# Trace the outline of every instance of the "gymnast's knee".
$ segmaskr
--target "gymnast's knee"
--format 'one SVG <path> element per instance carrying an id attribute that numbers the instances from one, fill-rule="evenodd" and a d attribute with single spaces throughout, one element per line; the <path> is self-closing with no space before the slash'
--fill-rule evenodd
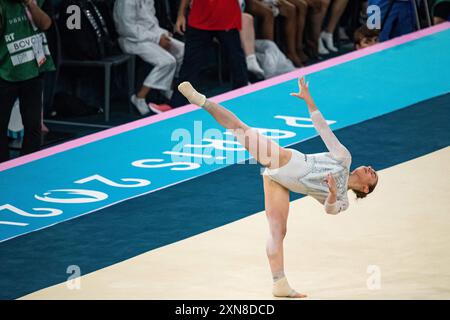
<path id="1" fill-rule="evenodd" d="M 277 224 L 271 225 L 270 235 L 270 239 L 271 239 L 276 242 L 283 241 L 286 236 L 287 232 L 287 226 L 281 223 L 279 224 Z"/>

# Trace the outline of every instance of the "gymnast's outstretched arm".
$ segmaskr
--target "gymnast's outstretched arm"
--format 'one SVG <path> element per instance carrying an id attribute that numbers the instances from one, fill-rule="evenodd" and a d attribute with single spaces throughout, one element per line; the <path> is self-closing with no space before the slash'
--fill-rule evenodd
<path id="1" fill-rule="evenodd" d="M 329 127 L 326 121 L 316 106 L 310 94 L 308 85 L 303 77 L 301 77 L 298 82 L 299 86 L 299 93 L 291 93 L 291 96 L 295 96 L 305 101 L 307 105 L 314 125 L 320 136 L 333 157 L 337 159 L 344 159 L 349 165 L 351 156 L 348 150 L 342 145 Z M 330 191 L 327 198 L 324 203 L 325 211 L 330 214 L 336 214 L 347 209 L 349 203 L 345 200 L 337 200 L 337 190 L 335 181 L 332 175 L 328 174 L 326 181 Z"/>
<path id="2" fill-rule="evenodd" d="M 345 159 L 350 157 L 350 153 L 339 141 L 333 132 L 330 128 L 315 104 L 310 94 L 308 85 L 302 76 L 299 80 L 299 93 L 291 93 L 291 96 L 295 96 L 305 101 L 307 105 L 313 124 L 318 133 L 333 157 L 337 159 Z"/>

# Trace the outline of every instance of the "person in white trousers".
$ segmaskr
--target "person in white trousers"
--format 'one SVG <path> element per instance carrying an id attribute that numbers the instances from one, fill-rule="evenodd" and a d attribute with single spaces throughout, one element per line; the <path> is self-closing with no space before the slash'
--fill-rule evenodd
<path id="1" fill-rule="evenodd" d="M 156 113 L 160 113 L 166 111 L 170 108 L 166 105 L 146 104 L 146 97 L 149 93 L 151 89 L 156 89 L 161 91 L 169 100 L 172 94 L 172 82 L 182 63 L 184 52 L 184 43 L 173 38 L 170 32 L 160 27 L 155 11 L 154 0 L 121 0 L 115 2 L 114 9 L 114 19 L 119 37 L 119 44 L 122 50 L 126 53 L 136 55 L 146 62 L 152 65 L 153 68 L 146 78 L 142 86 L 135 95 L 131 96 L 131 101 L 142 115 L 148 114 L 150 110 Z"/>

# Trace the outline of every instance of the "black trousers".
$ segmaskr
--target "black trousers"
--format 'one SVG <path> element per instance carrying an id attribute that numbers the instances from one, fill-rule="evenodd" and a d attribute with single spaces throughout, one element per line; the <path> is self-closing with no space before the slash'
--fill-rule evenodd
<path id="1" fill-rule="evenodd" d="M 0 163 L 9 159 L 8 139 L 7 132 L 12 109 L 17 98 L 19 99 L 20 105 L 20 111 L 24 128 L 24 135 L 21 152 L 22 155 L 30 153 L 39 150 L 41 143 L 41 119 L 42 105 L 43 83 L 42 76 L 28 80 L 17 82 L 10 82 L 0 79 Z"/>
<path id="2" fill-rule="evenodd" d="M 214 37 L 217 37 L 224 49 L 225 53 L 229 59 L 233 81 L 232 85 L 233 89 L 248 85 L 248 77 L 245 56 L 241 44 L 239 32 L 236 28 L 226 31 L 215 31 L 201 30 L 187 26 L 185 42 L 185 50 L 183 62 L 180 71 L 178 84 L 184 81 L 189 81 L 195 86 L 201 70 L 207 60 L 208 49 L 212 46 Z M 169 104 L 174 107 L 177 107 L 189 103 L 176 88 Z"/>

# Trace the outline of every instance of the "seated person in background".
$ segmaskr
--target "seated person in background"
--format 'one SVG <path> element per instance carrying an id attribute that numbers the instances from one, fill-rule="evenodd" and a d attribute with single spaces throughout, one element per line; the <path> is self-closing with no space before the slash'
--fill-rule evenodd
<path id="1" fill-rule="evenodd" d="M 42 99 L 43 91 L 43 72 L 54 71 L 54 64 L 50 54 L 44 31 L 49 29 L 52 23 L 50 16 L 52 9 L 50 0 L 0 0 L 0 85 L 0 163 L 9 159 L 8 137 L 7 132 L 11 114 L 15 101 L 19 99 L 21 116 L 24 128 L 24 134 L 21 153 L 22 155 L 39 150 L 41 145 L 41 122 L 43 103 Z M 24 45 L 20 47 L 19 42 Z"/>
<path id="2" fill-rule="evenodd" d="M 155 13 L 154 0 L 121 0 L 114 3 L 114 19 L 119 37 L 119 44 L 123 51 L 129 54 L 138 55 L 141 59 L 150 64 L 154 67 L 144 82 L 137 94 L 132 96 L 131 100 L 141 115 L 145 115 L 152 111 L 156 113 L 167 111 L 168 107 L 164 105 L 146 104 L 146 98 L 151 89 L 156 89 L 161 90 L 164 96 L 169 100 L 172 95 L 172 82 L 181 65 L 184 53 L 184 44 L 178 40 L 174 39 L 168 31 L 160 27 Z"/>
<path id="3" fill-rule="evenodd" d="M 321 32 L 319 42 L 319 53 L 328 55 L 329 51 L 333 52 L 337 52 L 338 50 L 334 45 L 334 41 L 333 36 L 338 23 L 348 4 L 348 0 L 333 0 L 331 4 L 330 13 L 328 21 L 325 29 Z"/>
<path id="4" fill-rule="evenodd" d="M 409 0 L 394 0 L 390 11 L 388 11 L 390 0 L 368 0 L 368 6 L 375 5 L 380 6 L 381 14 L 381 20 L 385 22 L 380 33 L 379 38 L 381 42 L 403 35 L 410 33 L 416 30 L 416 24 L 413 3 Z"/>
<path id="5" fill-rule="evenodd" d="M 255 75 L 259 78 L 264 78 L 264 70 L 260 66 L 257 60 L 255 53 L 255 36 L 254 21 L 253 16 L 247 13 L 242 13 L 242 28 L 240 32 L 241 43 L 246 57 L 247 70 Z"/>
<path id="6" fill-rule="evenodd" d="M 306 0 L 309 6 L 307 14 L 307 18 L 305 32 L 305 42 L 306 46 L 305 51 L 308 56 L 313 59 L 318 59 L 319 55 L 328 54 L 328 50 L 323 46 L 321 39 L 321 34 L 323 22 L 324 20 L 330 4 L 330 0 Z"/>
<path id="7" fill-rule="evenodd" d="M 354 38 L 354 43 L 355 47 L 357 50 L 365 48 L 373 45 L 378 43 L 379 30 L 374 29 L 370 29 L 364 24 L 356 30 L 355 29 Z"/>
<path id="8" fill-rule="evenodd" d="M 430 0 L 430 4 L 432 13 L 433 24 L 437 24 L 442 23 L 448 21 L 450 21 L 450 0 Z"/>
<path id="9" fill-rule="evenodd" d="M 305 54 L 303 45 L 304 39 L 305 27 L 307 16 L 308 11 L 312 8 L 312 0 L 286 0 L 294 6 L 297 14 L 296 25 L 296 43 L 297 53 L 303 63 L 307 62 L 309 59 L 307 55 Z"/>
<path id="10" fill-rule="evenodd" d="M 303 9 L 301 1 L 297 0 L 246 0 L 248 12 L 254 16 L 264 16 L 262 24 L 262 38 L 274 41 L 274 19 L 279 15 L 285 18 L 284 29 L 284 36 L 286 43 L 286 56 L 293 62 L 295 66 L 299 67 L 303 65 L 302 60 L 297 52 L 298 48 L 300 35 L 298 33 L 299 29 L 304 25 L 302 21 L 304 19 L 304 15 L 298 15 L 298 11 Z M 298 7 L 292 2 L 299 3 Z"/>
<path id="11" fill-rule="evenodd" d="M 287 72 L 292 71 L 295 69 L 291 61 L 287 59 L 274 42 L 266 39 L 262 40 L 256 40 L 255 37 L 254 21 L 253 16 L 247 13 L 242 13 L 242 28 L 240 32 L 242 46 L 246 56 L 247 68 L 248 71 L 256 75 L 259 79 L 271 77 Z M 240 0 L 241 8 L 243 11 L 245 8 L 245 2 Z"/>
<path id="12" fill-rule="evenodd" d="M 255 75 L 259 78 L 265 78 L 264 71 L 259 64 L 255 52 L 255 40 L 256 42 L 254 23 L 254 19 L 252 15 L 247 13 L 242 12 L 242 27 L 240 31 L 240 35 L 242 47 L 244 51 L 246 58 L 247 70 Z M 242 11 L 244 11 L 246 6 L 245 0 L 238 0 Z"/>
<path id="13" fill-rule="evenodd" d="M 260 21 L 259 26 L 259 32 L 261 39 L 267 39 L 273 41 L 274 37 L 274 16 L 272 11 L 269 6 L 264 5 L 261 1 L 257 0 L 245 0 L 245 8 L 247 12 Z"/>

